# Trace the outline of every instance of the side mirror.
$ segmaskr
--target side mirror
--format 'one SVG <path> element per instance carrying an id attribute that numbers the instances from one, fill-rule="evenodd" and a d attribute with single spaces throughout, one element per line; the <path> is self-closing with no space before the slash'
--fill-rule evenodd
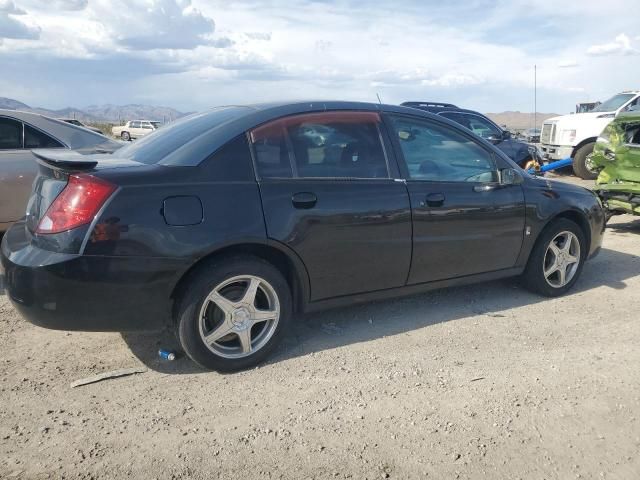
<path id="1" fill-rule="evenodd" d="M 503 141 L 503 140 L 502 136 L 500 136 L 492 134 L 485 139 L 495 145 L 498 144 Z"/>
<path id="2" fill-rule="evenodd" d="M 513 168 L 508 168 L 500 170 L 500 184 L 505 186 L 512 185 L 518 185 L 523 183 L 523 177 Z"/>

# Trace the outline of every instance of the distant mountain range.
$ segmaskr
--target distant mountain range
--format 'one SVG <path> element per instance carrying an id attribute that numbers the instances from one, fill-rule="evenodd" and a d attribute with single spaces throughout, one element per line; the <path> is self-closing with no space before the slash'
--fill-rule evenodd
<path id="1" fill-rule="evenodd" d="M 20 110 L 34 112 L 57 118 L 74 118 L 87 123 L 111 123 L 118 124 L 131 119 L 147 119 L 167 122 L 181 117 L 188 114 L 169 107 L 133 104 L 125 105 L 115 105 L 111 104 L 101 105 L 93 105 L 81 108 L 74 108 L 70 107 L 58 110 L 53 110 L 37 107 L 32 107 L 24 103 L 10 98 L 0 97 L 0 109 Z M 534 127 L 534 117 L 533 113 L 514 111 L 506 111 L 499 113 L 486 113 L 487 116 L 500 125 L 504 125 L 513 130 L 522 130 Z M 554 113 L 537 113 L 537 127 L 539 128 L 545 119 L 559 115 Z"/>
<path id="2" fill-rule="evenodd" d="M 179 118 L 187 114 L 172 108 L 146 105 L 132 104 L 122 106 L 109 104 L 100 106 L 94 105 L 81 108 L 76 108 L 70 107 L 58 110 L 53 110 L 37 107 L 32 107 L 24 103 L 10 98 L 0 97 L 0 109 L 19 110 L 37 113 L 55 118 L 74 118 L 86 123 L 111 123 L 118 124 L 125 121 L 133 119 L 144 119 L 161 121 L 166 122 Z"/>
<path id="3" fill-rule="evenodd" d="M 515 111 L 504 111 L 506 112 L 494 113 L 485 113 L 488 117 L 499 125 L 506 125 L 508 129 L 515 130 L 524 130 L 530 128 L 541 128 L 542 122 L 546 119 L 560 115 L 555 113 L 542 113 L 538 112 L 536 118 L 537 124 L 534 126 L 534 114 L 530 113 Z"/>

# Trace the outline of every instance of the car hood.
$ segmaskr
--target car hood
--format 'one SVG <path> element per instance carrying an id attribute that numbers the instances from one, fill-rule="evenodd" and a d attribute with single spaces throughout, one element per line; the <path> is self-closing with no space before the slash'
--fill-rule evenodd
<path id="1" fill-rule="evenodd" d="M 609 113 L 615 113 L 613 112 L 586 112 L 584 113 L 572 114 L 566 115 L 562 115 L 550 118 L 545 120 L 544 123 L 557 122 L 574 121 L 578 122 L 592 120 L 590 119 L 595 119 L 602 115 Z"/>
<path id="2" fill-rule="evenodd" d="M 540 187 L 550 189 L 554 191 L 572 193 L 590 196 L 594 196 L 595 195 L 592 190 L 581 186 L 561 181 L 547 179 L 546 177 L 542 177 L 534 176 L 536 177 L 531 177 L 534 184 Z"/>

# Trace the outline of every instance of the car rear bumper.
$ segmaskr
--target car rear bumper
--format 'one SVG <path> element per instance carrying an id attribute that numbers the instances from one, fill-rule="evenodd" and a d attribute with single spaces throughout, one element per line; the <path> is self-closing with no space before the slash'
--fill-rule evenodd
<path id="1" fill-rule="evenodd" d="M 18 222 L 11 227 L 2 240 L 0 275 L 4 276 L 3 283 L 10 300 L 22 316 L 35 325 L 54 329 L 92 331 L 125 331 L 158 330 L 171 323 L 172 300 L 170 296 L 179 276 L 186 268 L 184 261 L 164 258 L 87 256 L 52 252 L 35 247 L 27 241 L 23 222 Z"/>

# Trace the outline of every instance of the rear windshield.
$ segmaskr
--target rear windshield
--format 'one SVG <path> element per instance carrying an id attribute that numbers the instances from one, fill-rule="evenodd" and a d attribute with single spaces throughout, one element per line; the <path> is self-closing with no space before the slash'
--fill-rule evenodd
<path id="1" fill-rule="evenodd" d="M 162 161 L 165 157 L 207 132 L 244 115 L 247 111 L 246 107 L 221 107 L 202 113 L 190 115 L 168 124 L 148 135 L 122 148 L 116 152 L 117 156 L 129 159 L 138 162 L 148 164 L 156 164 Z M 194 159 L 185 159 L 191 162 Z"/>

